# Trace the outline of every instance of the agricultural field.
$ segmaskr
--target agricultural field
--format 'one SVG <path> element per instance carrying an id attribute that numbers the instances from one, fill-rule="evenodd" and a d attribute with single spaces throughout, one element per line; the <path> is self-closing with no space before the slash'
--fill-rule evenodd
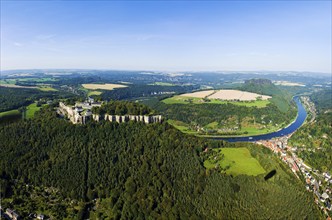
<path id="1" fill-rule="evenodd" d="M 0 84 L 15 84 L 17 82 L 33 82 L 40 83 L 54 81 L 52 82 L 58 81 L 58 79 L 47 77 L 43 78 L 18 78 L 4 79 L 0 80 Z"/>
<path id="2" fill-rule="evenodd" d="M 0 84 L 2 85 L 7 84 L 15 84 L 16 82 L 16 80 L 12 79 L 6 79 L 4 80 L 0 80 Z"/>
<path id="3" fill-rule="evenodd" d="M 164 82 L 154 82 L 156 83 L 149 84 L 147 85 L 152 85 L 167 86 L 177 86 L 175 84 Z"/>
<path id="4" fill-rule="evenodd" d="M 265 100 L 245 101 L 225 101 L 217 99 L 208 99 L 204 98 L 190 97 L 182 95 L 177 95 L 179 96 L 175 96 L 162 100 L 163 103 L 168 104 L 228 104 L 226 103 L 237 105 L 239 106 L 254 107 L 262 108 L 267 106 L 270 102 L 269 100 Z"/>
<path id="5" fill-rule="evenodd" d="M 83 87 L 87 89 L 94 90 L 99 90 L 97 89 L 106 90 L 112 90 L 118 88 L 123 88 L 127 87 L 126 85 L 116 84 L 82 84 Z"/>
<path id="6" fill-rule="evenodd" d="M 46 86 L 38 86 L 38 89 L 42 91 L 57 91 L 59 90 L 52 88 L 54 87 Z"/>
<path id="7" fill-rule="evenodd" d="M 275 81 L 273 82 L 275 85 L 290 86 L 297 86 L 304 87 L 305 85 L 301 83 L 290 82 L 286 81 Z"/>
<path id="8" fill-rule="evenodd" d="M 258 99 L 265 100 L 266 100 L 273 97 L 270 96 L 262 95 L 255 93 L 248 92 L 236 90 L 219 90 L 207 97 L 210 99 L 231 100 L 246 101 L 254 101 Z"/>
<path id="9" fill-rule="evenodd" d="M 34 86 L 23 86 L 12 84 L 2 84 L 0 85 L 1 87 L 14 88 L 22 88 L 35 89 L 39 87 Z"/>
<path id="10" fill-rule="evenodd" d="M 205 90 L 207 91 L 202 91 L 190 93 L 179 95 L 184 97 L 201 98 L 206 98 L 211 100 L 215 99 L 222 100 L 226 100 L 230 101 L 234 100 L 239 101 L 254 101 L 258 99 L 265 100 L 266 100 L 273 97 L 270 96 L 262 95 L 255 93 L 248 92 L 236 90 Z"/>
<path id="11" fill-rule="evenodd" d="M 206 98 L 214 93 L 214 90 L 207 90 L 205 91 L 201 91 L 190 93 L 188 93 L 180 95 L 180 96 L 184 97 L 199 98 Z"/>
<path id="12" fill-rule="evenodd" d="M 260 164 L 257 159 L 252 156 L 247 148 L 221 148 L 219 149 L 212 149 L 213 153 L 211 153 L 208 159 L 204 161 L 204 166 L 208 169 L 216 168 L 220 168 L 222 172 L 225 172 L 226 174 L 236 176 L 241 174 L 255 176 L 262 174 L 266 172 L 264 168 Z"/>

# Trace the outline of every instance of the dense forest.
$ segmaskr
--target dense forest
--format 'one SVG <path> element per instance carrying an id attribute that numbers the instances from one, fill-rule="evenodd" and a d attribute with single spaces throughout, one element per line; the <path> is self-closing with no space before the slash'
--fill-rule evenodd
<path id="1" fill-rule="evenodd" d="M 323 172 L 328 171 L 332 172 L 332 136 L 331 132 L 332 126 L 332 89 L 327 89 L 313 93 L 310 97 L 312 101 L 315 105 L 317 110 L 317 114 L 316 119 L 313 123 L 307 123 L 294 133 L 290 140 L 290 144 L 293 146 L 298 147 L 299 155 L 306 162 Z"/>
<path id="2" fill-rule="evenodd" d="M 135 102 L 110 100 L 106 103 L 102 104 L 102 106 L 100 107 L 93 107 L 92 109 L 92 113 L 102 115 L 106 113 L 110 115 L 146 115 L 151 114 L 153 113 L 152 109 L 149 108 L 145 105 L 140 104 Z"/>
<path id="3" fill-rule="evenodd" d="M 292 103 L 291 105 L 292 97 L 287 91 L 276 86 L 269 80 L 267 79 L 249 79 L 251 80 L 246 80 L 244 84 L 238 89 L 242 90 L 252 92 L 265 95 L 269 95 L 272 96 L 271 102 L 277 107 L 278 107 L 278 110 L 284 113 L 291 111 Z"/>
<path id="4" fill-rule="evenodd" d="M 286 166 L 266 148 L 247 143 L 232 144 L 221 141 L 214 141 L 185 135 L 165 123 L 148 125 L 132 122 L 123 124 L 111 123 L 91 123 L 84 125 L 74 125 L 62 119 L 57 118 L 52 106 L 48 106 L 39 111 L 33 120 L 24 120 L 0 127 L 0 169 L 2 206 L 14 208 L 23 216 L 41 210 L 49 216 L 58 219 L 80 219 L 84 218 L 99 219 L 220 219 L 319 219 L 321 216 L 313 201 L 312 195 L 305 190 L 301 182 L 295 178 Z M 217 170 L 206 170 L 203 165 L 205 148 L 246 147 L 267 171 L 276 170 L 276 175 L 268 181 L 264 180 L 264 174 L 256 176 L 232 176 L 221 173 Z M 85 204 L 96 204 L 91 208 L 84 208 Z M 48 191 L 43 191 L 40 187 L 48 187 Z M 43 209 L 36 204 L 44 203 Z M 54 205 L 48 198 L 58 202 Z M 30 186 L 37 188 L 29 191 Z M 41 197 L 43 202 L 36 202 Z M 84 205 L 72 205 L 78 203 Z"/>
<path id="5" fill-rule="evenodd" d="M 231 103 L 221 104 L 215 104 L 203 103 L 198 104 L 189 102 L 185 104 L 166 104 L 159 98 L 151 98 L 148 100 L 143 100 L 143 103 L 149 106 L 159 112 L 168 119 L 174 120 L 178 125 L 187 126 L 186 131 L 191 132 L 197 132 L 200 134 L 212 134 L 235 135 L 240 135 L 248 133 L 241 131 L 249 127 L 256 127 L 257 130 L 266 128 L 270 129 L 274 127 L 274 129 L 283 127 L 292 122 L 296 116 L 296 109 L 292 100 L 292 96 L 285 91 L 277 88 L 270 80 L 262 79 L 253 79 L 245 82 L 240 88 L 242 90 L 253 92 L 265 95 L 272 95 L 271 103 L 262 108 L 236 105 Z M 218 124 L 217 129 L 211 129 L 207 127 L 213 123 Z M 215 132 L 219 129 L 224 131 Z"/>
<path id="6" fill-rule="evenodd" d="M 41 91 L 37 89 L 14 88 L 12 88 L 0 87 L 0 112 L 6 111 L 19 108 L 20 107 L 25 106 L 32 103 L 36 100 L 38 100 L 42 98 L 45 99 L 52 99 L 56 97 L 59 97 L 60 94 L 57 92 L 47 92 Z M 70 95 L 68 94 L 62 94 L 62 97 L 67 97 Z"/>
<path id="7" fill-rule="evenodd" d="M 240 122 L 243 117 L 250 117 L 254 119 L 256 123 L 262 123 L 262 121 L 271 121 L 279 124 L 283 123 L 285 125 L 291 122 L 291 120 L 295 118 L 297 112 L 293 111 L 290 111 L 285 114 L 279 111 L 277 107 L 270 103 L 267 107 L 262 108 L 241 106 L 234 105 L 229 103 L 225 104 L 184 104 L 166 104 L 162 102 L 152 99 L 148 102 L 144 102 L 163 114 L 166 118 L 182 121 L 186 123 L 196 123 L 202 126 L 209 123 L 216 121 L 221 123 L 229 118 L 233 116 L 237 116 Z"/>
<path id="8" fill-rule="evenodd" d="M 171 86 L 151 85 L 137 84 L 133 84 L 126 88 L 117 89 L 111 90 L 107 90 L 103 91 L 102 96 L 101 94 L 103 100 L 111 100 L 109 99 L 118 100 L 129 99 L 143 97 L 147 97 L 159 95 L 178 93 L 182 93 L 189 92 L 193 90 L 197 89 L 200 87 L 198 85 L 182 86 Z"/>

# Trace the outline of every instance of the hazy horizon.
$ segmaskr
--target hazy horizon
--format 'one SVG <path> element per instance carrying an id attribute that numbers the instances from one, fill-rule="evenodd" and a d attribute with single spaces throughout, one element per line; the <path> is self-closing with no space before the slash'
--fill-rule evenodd
<path id="1" fill-rule="evenodd" d="M 331 42 L 331 2 L 325 1 L 264 2 L 260 1 L 240 2 L 107 2 L 103 1 L 91 2 L 62 1 L 40 2 L 1 1 L 1 70 L 40 69 L 82 69 L 105 70 L 132 70 L 197 72 L 202 71 L 218 72 L 247 71 L 314 72 L 332 74 Z"/>

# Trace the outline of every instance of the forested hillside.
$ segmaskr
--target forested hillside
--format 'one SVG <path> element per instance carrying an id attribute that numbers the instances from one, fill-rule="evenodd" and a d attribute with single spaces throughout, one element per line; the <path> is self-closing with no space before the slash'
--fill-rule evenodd
<path id="1" fill-rule="evenodd" d="M 282 123 L 285 125 L 291 122 L 296 115 L 296 112 L 292 111 L 287 112 L 287 114 L 282 114 L 278 109 L 271 105 L 263 108 L 240 106 L 234 105 L 229 103 L 225 104 L 216 104 L 212 105 L 208 104 L 199 104 L 201 105 L 193 104 L 166 104 L 162 102 L 158 102 L 151 100 L 148 104 L 164 115 L 170 119 L 178 120 L 187 123 L 195 123 L 201 126 L 208 124 L 215 121 L 222 123 L 232 117 L 236 117 L 240 123 L 246 116 L 250 118 L 257 123 L 268 122 L 281 124 Z"/>
<path id="2" fill-rule="evenodd" d="M 182 93 L 188 92 L 199 88 L 200 87 L 196 85 L 184 86 L 171 86 L 151 85 L 133 84 L 125 88 L 110 90 L 103 91 L 102 95 L 101 96 L 103 100 L 111 100 L 109 99 L 118 100 L 130 99 L 142 97 L 147 97 L 165 94 Z"/>
<path id="3" fill-rule="evenodd" d="M 313 93 L 310 97 L 312 101 L 316 105 L 317 113 L 316 119 L 313 123 L 308 123 L 303 126 L 291 137 L 290 142 L 292 146 L 298 147 L 299 155 L 306 162 L 323 172 L 328 171 L 332 172 L 332 136 L 331 132 L 332 126 L 332 89 L 326 89 L 321 91 Z"/>
<path id="4" fill-rule="evenodd" d="M 94 204 L 94 208 L 87 212 L 84 217 L 94 219 L 138 219 L 248 219 L 319 219 L 321 216 L 314 204 L 311 196 L 283 163 L 267 149 L 248 143 L 235 144 L 198 138 L 183 134 L 165 123 L 146 125 L 142 123 L 92 123 L 85 125 L 74 125 L 56 117 L 54 111 L 49 107 L 44 109 L 32 120 L 27 120 L 0 127 L 0 169 L 2 206 L 14 208 L 23 216 L 41 210 L 51 217 L 59 219 L 83 218 L 82 209 L 76 207 L 73 199 L 90 204 Z M 217 169 L 206 170 L 203 165 L 205 148 L 216 148 L 218 147 L 248 147 L 252 154 L 267 171 L 276 170 L 276 175 L 267 181 L 263 180 L 265 175 L 252 176 L 240 175 L 235 177 L 221 173 Z M 54 196 L 51 201 L 58 201 L 56 206 L 47 199 L 50 189 L 40 200 L 23 190 L 11 183 L 15 180 L 16 185 L 26 186 L 56 187 L 65 199 L 55 200 Z M 44 203 L 42 210 L 39 205 Z M 16 199 L 11 200 L 14 194 Z"/>
<path id="5" fill-rule="evenodd" d="M 95 114 L 100 114 L 102 115 L 106 113 L 110 115 L 146 115 L 151 114 L 154 112 L 152 110 L 145 105 L 138 103 L 126 101 L 121 101 L 111 100 L 106 103 L 102 104 L 102 106 L 100 107 L 93 107 L 91 111 Z"/>
<path id="6" fill-rule="evenodd" d="M 291 110 L 291 106 L 292 96 L 287 92 L 286 91 L 279 88 L 273 84 L 270 80 L 264 79 L 252 79 L 250 80 L 246 80 L 245 82 L 239 89 L 246 91 L 253 92 L 261 94 L 268 95 L 272 96 L 271 102 L 276 106 L 277 106 L 280 111 L 285 113 Z"/>
<path id="7" fill-rule="evenodd" d="M 41 98 L 48 99 L 52 99 L 59 96 L 59 94 L 60 93 L 51 91 L 52 92 L 47 92 L 41 91 L 37 89 L 17 88 L 12 88 L 0 87 L 0 112 L 6 111 L 19 108 L 20 107 L 28 105 Z M 63 95 L 63 97 L 67 97 L 65 96 Z"/>

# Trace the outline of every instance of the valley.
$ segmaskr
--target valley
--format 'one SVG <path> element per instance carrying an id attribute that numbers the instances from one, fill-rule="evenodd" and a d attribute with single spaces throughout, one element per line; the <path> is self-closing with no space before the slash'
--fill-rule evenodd
<path id="1" fill-rule="evenodd" d="M 42 215 L 52 219 L 79 219 L 132 218 L 129 216 L 153 216 L 157 218 L 211 218 L 245 216 L 250 219 L 255 219 L 262 215 L 266 218 L 283 218 L 290 207 L 296 215 L 305 218 L 321 218 L 329 212 L 320 212 L 314 202 L 313 194 L 306 191 L 301 179 L 297 179 L 289 164 L 277 155 L 273 154 L 266 146 L 247 142 L 232 143 L 212 138 L 220 138 L 260 135 L 281 129 L 293 121 L 296 116 L 296 106 L 291 100 L 294 91 L 279 88 L 264 79 L 239 83 L 236 88 L 218 88 L 217 83 L 212 90 L 200 90 L 201 84 L 173 83 L 174 76 L 171 77 L 172 86 L 165 83 L 153 83 L 143 76 L 144 84 L 131 83 L 119 88 L 82 89 L 82 84 L 114 85 L 118 82 L 130 82 L 134 75 L 114 80 L 98 78 L 94 79 L 93 75 L 68 76 L 52 82 L 53 91 L 41 91 L 34 88 L 0 88 L 7 94 L 0 99 L 4 110 L 1 114 L 0 136 L 2 140 L 7 140 L 0 145 L 2 157 L 0 174 L 1 182 L 2 207 L 12 209 L 24 217 Z M 91 119 L 74 124 L 56 113 L 60 102 L 82 115 L 91 111 Z M 235 94 L 253 94 L 251 100 L 240 100 L 231 96 L 229 92 Z M 153 124 L 151 120 L 145 121 L 145 117 L 153 117 L 158 114 L 164 119 Z M 33 78 L 29 81 L 32 86 L 42 80 L 43 76 L 38 80 Z M 222 97 L 214 98 L 213 94 L 227 94 L 228 100 Z M 165 75 L 160 75 L 155 80 L 161 82 Z M 272 172 L 277 172 L 275 176 L 265 179 Z M 18 118 L 14 121 L 11 120 L 11 114 Z M 296 207 L 292 198 L 297 198 Z M 189 193 L 194 198 L 187 198 Z M 271 195 L 267 198 L 266 191 Z M 254 207 L 264 207 L 263 210 Z"/>

